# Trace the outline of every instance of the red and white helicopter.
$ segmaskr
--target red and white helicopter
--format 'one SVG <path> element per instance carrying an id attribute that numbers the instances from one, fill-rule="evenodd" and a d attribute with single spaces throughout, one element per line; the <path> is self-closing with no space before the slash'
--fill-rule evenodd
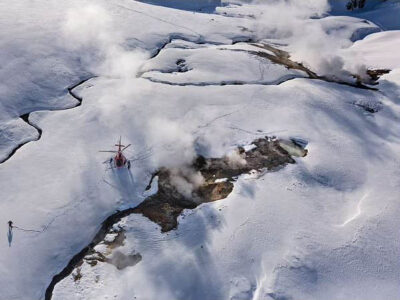
<path id="1" fill-rule="evenodd" d="M 121 144 L 121 136 L 118 143 L 114 145 L 119 148 L 117 149 L 119 150 L 114 150 L 100 151 L 98 152 L 103 152 L 116 153 L 116 155 L 103 163 L 107 163 L 113 164 L 112 168 L 120 168 L 127 167 L 129 170 L 131 166 L 130 160 L 129 160 L 124 156 L 123 151 L 127 149 L 132 144 L 125 146 Z"/>

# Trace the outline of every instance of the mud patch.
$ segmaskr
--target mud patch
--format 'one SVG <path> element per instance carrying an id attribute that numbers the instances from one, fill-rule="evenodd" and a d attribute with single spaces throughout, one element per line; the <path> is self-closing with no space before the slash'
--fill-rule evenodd
<path id="1" fill-rule="evenodd" d="M 250 43 L 250 45 L 254 46 L 266 51 L 258 51 L 246 50 L 247 52 L 267 59 L 277 64 L 285 65 L 289 69 L 293 69 L 303 71 L 308 75 L 310 79 L 316 79 L 339 84 L 350 86 L 357 88 L 365 89 L 370 90 L 376 90 L 378 89 L 365 85 L 360 75 L 354 74 L 352 75 L 356 82 L 349 82 L 341 80 L 335 77 L 321 76 L 307 68 L 301 63 L 296 62 L 290 59 L 290 54 L 287 52 L 276 48 L 268 44 L 264 43 Z M 370 76 L 371 80 L 365 84 L 373 84 L 382 75 L 381 71 L 385 72 L 388 70 L 368 70 L 366 74 Z"/>
<path id="2" fill-rule="evenodd" d="M 105 262 L 113 264 L 113 258 L 109 258 L 109 256 L 114 255 L 113 250 L 120 247 L 124 245 L 125 235 L 124 231 L 122 227 L 117 225 L 112 227 L 105 236 L 102 241 L 93 247 L 89 249 L 86 255 L 84 256 L 83 261 L 92 266 L 92 267 L 98 264 L 98 262 Z"/>
<path id="3" fill-rule="evenodd" d="M 134 213 L 140 213 L 159 225 L 163 233 L 178 227 L 177 219 L 184 209 L 193 209 L 203 203 L 212 202 L 226 198 L 232 191 L 237 177 L 243 174 L 247 174 L 253 171 L 260 171 L 264 169 L 271 170 L 275 170 L 288 164 L 296 163 L 288 151 L 299 153 L 299 156 L 305 156 L 308 152 L 299 145 L 289 141 L 282 142 L 277 139 L 267 137 L 258 139 L 253 142 L 254 147 L 246 152 L 244 148 L 238 147 L 233 155 L 227 156 L 220 158 L 206 158 L 199 156 L 190 167 L 194 172 L 199 172 L 204 180 L 202 184 L 192 190 L 190 195 L 186 195 L 179 190 L 173 182 L 177 172 L 172 173 L 170 169 L 162 168 L 157 172 L 158 180 L 158 189 L 157 193 L 149 197 L 134 209 Z M 185 173 L 180 173 L 184 180 L 190 181 L 190 178 L 186 178 Z"/>
<path id="4" fill-rule="evenodd" d="M 78 281 L 82 278 L 81 269 L 80 267 L 77 267 L 71 275 L 72 275 L 74 282 Z"/>
<path id="5" fill-rule="evenodd" d="M 379 78 L 385 74 L 387 74 L 392 70 L 386 69 L 369 69 L 368 71 L 367 69 L 367 74 L 371 79 L 371 80 L 376 82 L 377 80 L 378 82 Z"/>
<path id="6" fill-rule="evenodd" d="M 269 52 L 261 51 L 253 51 L 249 50 L 248 52 L 257 56 L 265 58 L 277 64 L 284 65 L 286 68 L 291 69 L 299 70 L 305 72 L 310 78 L 314 79 L 318 79 L 319 77 L 318 75 L 307 68 L 301 63 L 298 63 L 290 59 L 290 54 L 287 52 L 276 48 L 270 45 L 263 43 L 250 43 L 250 45 L 257 47 L 264 50 L 266 50 Z M 267 52 L 273 53 L 271 54 Z"/>
<path id="7" fill-rule="evenodd" d="M 177 69 L 178 67 L 177 72 L 181 73 L 188 72 L 190 70 L 187 65 L 185 59 L 179 59 L 176 61 Z"/>

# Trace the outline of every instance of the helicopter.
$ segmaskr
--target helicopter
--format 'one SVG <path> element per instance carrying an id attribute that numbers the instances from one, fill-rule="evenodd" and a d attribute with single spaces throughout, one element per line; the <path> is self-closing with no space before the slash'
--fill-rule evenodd
<path id="1" fill-rule="evenodd" d="M 121 144 L 121 136 L 118 143 L 114 145 L 119 148 L 117 149 L 119 150 L 102 150 L 98 152 L 116 153 L 114 157 L 104 162 L 105 163 L 109 162 L 108 163 L 112 164 L 113 162 L 114 166 L 111 167 L 113 168 L 120 168 L 127 167 L 129 170 L 131 166 L 130 160 L 129 160 L 124 156 L 123 151 L 127 149 L 127 148 L 132 145 L 130 144 L 126 146 Z"/>

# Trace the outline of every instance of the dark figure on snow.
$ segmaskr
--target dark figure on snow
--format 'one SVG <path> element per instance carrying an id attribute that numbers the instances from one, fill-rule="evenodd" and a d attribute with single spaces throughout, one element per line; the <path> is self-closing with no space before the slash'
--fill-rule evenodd
<path id="1" fill-rule="evenodd" d="M 9 225 L 7 237 L 8 239 L 9 247 L 11 247 L 11 245 L 13 237 L 13 223 L 12 221 L 8 221 L 8 225 Z"/>

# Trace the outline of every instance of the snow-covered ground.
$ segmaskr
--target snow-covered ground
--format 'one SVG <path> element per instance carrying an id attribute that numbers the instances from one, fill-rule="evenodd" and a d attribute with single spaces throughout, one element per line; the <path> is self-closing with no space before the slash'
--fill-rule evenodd
<path id="1" fill-rule="evenodd" d="M 257 137 L 272 136 L 301 139 L 307 143 L 308 155 L 279 170 L 243 175 L 235 183 L 234 190 L 226 199 L 201 205 L 180 215 L 178 229 L 162 234 L 159 226 L 139 214 L 133 214 L 118 222 L 126 234 L 122 245 L 108 251 L 103 244 L 96 247 L 112 260 L 139 253 L 141 258 L 122 270 L 104 261 L 92 266 L 85 262 L 55 286 L 52 299 L 177 299 L 302 299 L 353 300 L 400 299 L 399 197 L 400 193 L 400 67 L 399 63 L 400 35 L 398 31 L 383 31 L 396 27 L 396 20 L 384 26 L 346 16 L 335 6 L 334 16 L 325 17 L 330 8 L 326 1 L 288 1 L 237 5 L 232 1 L 201 1 L 192 6 L 180 7 L 178 1 L 54 1 L 21 1 L 0 2 L 0 161 L 10 158 L 0 165 L 0 222 L 4 227 L 0 248 L 0 299 L 44 299 L 46 289 L 55 275 L 62 271 L 74 255 L 90 243 L 105 218 L 117 210 L 136 206 L 155 190 L 144 192 L 153 172 L 163 166 L 174 168 L 186 165 L 198 154 L 208 157 L 221 157 L 239 146 L 249 145 Z M 370 68 L 392 70 L 379 79 L 376 91 L 308 78 L 306 73 L 284 67 L 254 53 L 257 40 L 290 52 L 291 58 L 319 74 L 351 81 L 350 75 Z M 133 162 L 132 169 L 110 170 L 103 162 L 110 157 L 97 151 L 109 149 L 121 135 L 123 143 L 132 143 L 126 154 Z M 398 7 L 398 1 L 389 1 L 354 15 L 374 22 Z M 39 141 L 37 130 L 19 117 L 30 112 L 29 122 L 43 131 Z M 74 98 L 66 89 L 91 76 L 96 76 L 73 89 Z M 8 235 L 7 220 L 12 220 L 17 227 Z M 12 155 L 13 149 L 31 139 Z"/>
<path id="2" fill-rule="evenodd" d="M 245 49 L 237 46 L 228 46 L 198 45 L 194 43 L 184 43 L 174 40 L 170 45 L 160 52 L 158 56 L 152 59 L 141 68 L 142 76 L 155 82 L 160 82 L 173 85 L 203 85 L 239 84 L 278 84 L 292 78 L 301 77 L 307 77 L 306 73 L 296 70 L 289 70 L 284 66 L 272 63 L 264 58 L 252 55 L 250 51 L 260 51 L 255 47 L 250 47 L 245 44 Z"/>

